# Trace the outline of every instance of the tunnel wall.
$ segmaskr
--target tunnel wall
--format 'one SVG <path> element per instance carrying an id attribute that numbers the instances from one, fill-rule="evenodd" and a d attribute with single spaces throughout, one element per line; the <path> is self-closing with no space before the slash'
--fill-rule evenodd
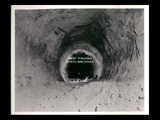
<path id="1" fill-rule="evenodd" d="M 120 75 L 122 77 L 127 76 L 128 71 L 131 72 L 131 68 L 135 67 L 137 69 L 138 64 L 143 72 L 143 48 L 139 48 L 143 45 L 143 14 L 143 9 L 131 10 L 133 9 L 122 10 L 124 9 L 118 10 L 75 10 L 26 10 L 28 11 L 18 10 L 16 12 L 16 37 L 19 36 L 19 42 L 16 38 L 16 45 L 20 44 L 24 46 L 20 48 L 24 51 L 20 54 L 22 55 L 26 53 L 32 61 L 37 61 L 35 60 L 40 59 L 43 71 L 52 76 L 57 80 L 61 80 L 59 69 L 61 57 L 68 48 L 72 49 L 72 45 L 80 41 L 88 44 L 92 46 L 98 50 L 101 54 L 104 61 L 108 61 L 103 64 L 105 69 L 104 69 L 102 77 L 108 80 L 111 79 L 120 79 Z M 16 49 L 16 54 L 19 54 L 19 49 Z M 138 57 L 142 54 L 142 58 Z M 33 64 L 38 64 L 33 62 Z M 141 45 L 140 47 L 137 45 Z"/>

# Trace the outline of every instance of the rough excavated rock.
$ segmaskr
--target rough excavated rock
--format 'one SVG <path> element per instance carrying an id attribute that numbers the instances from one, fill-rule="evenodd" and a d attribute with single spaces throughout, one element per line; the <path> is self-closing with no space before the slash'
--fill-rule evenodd
<path id="1" fill-rule="evenodd" d="M 15 81 L 16 85 L 15 96 L 15 110 L 18 111 L 31 111 L 29 112 L 48 111 L 52 112 L 63 111 L 67 112 L 70 111 L 74 112 L 93 111 L 97 112 L 102 111 L 144 111 L 144 105 L 144 54 L 144 32 L 144 19 L 143 10 L 109 9 L 104 10 L 80 9 L 58 9 L 56 10 L 16 10 L 15 15 L 15 46 L 16 50 L 15 51 Z M 74 32 L 78 29 L 83 33 L 83 25 L 88 25 L 94 20 L 98 21 L 100 28 L 104 34 L 98 33 L 104 37 L 103 39 L 102 46 L 95 46 L 101 54 L 104 62 L 103 66 L 104 68 L 103 74 L 100 80 L 87 83 L 73 84 L 62 82 L 63 80 L 59 70 L 59 61 L 61 54 L 57 51 L 62 51 L 62 56 L 67 48 L 63 44 L 64 36 L 66 40 L 73 35 L 76 37 L 78 33 Z M 90 30 L 96 29 L 97 26 L 94 27 Z M 79 28 L 74 28 L 79 25 Z M 74 31 L 72 35 L 72 30 Z"/>

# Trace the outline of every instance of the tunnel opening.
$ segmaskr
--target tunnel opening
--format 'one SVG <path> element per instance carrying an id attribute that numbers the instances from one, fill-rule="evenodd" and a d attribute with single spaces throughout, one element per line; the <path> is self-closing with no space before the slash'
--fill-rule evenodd
<path id="1" fill-rule="evenodd" d="M 94 74 L 94 61 L 92 57 L 88 55 L 83 52 L 77 52 L 79 53 L 75 53 L 68 58 L 68 61 L 66 65 L 66 71 L 68 75 L 68 78 L 71 79 L 76 79 L 83 80 L 87 78 L 93 78 Z"/>

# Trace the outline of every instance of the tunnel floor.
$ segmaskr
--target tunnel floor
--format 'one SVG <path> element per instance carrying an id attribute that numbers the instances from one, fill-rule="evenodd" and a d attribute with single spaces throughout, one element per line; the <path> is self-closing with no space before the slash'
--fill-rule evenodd
<path id="1" fill-rule="evenodd" d="M 68 61 L 68 63 L 66 67 L 66 71 L 68 75 L 68 78 L 75 79 L 79 79 L 81 80 L 87 78 L 85 77 L 92 78 L 93 78 L 94 74 L 94 63 L 93 58 L 89 56 L 84 53 L 76 53 L 72 55 Z"/>

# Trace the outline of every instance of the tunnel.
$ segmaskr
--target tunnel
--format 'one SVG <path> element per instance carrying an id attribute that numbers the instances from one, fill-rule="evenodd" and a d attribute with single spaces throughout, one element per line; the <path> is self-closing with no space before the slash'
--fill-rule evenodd
<path id="1" fill-rule="evenodd" d="M 12 12 L 13 23 L 12 25 L 13 31 L 11 56 L 13 61 L 11 63 L 12 70 L 11 91 L 12 93 L 11 98 L 12 110 L 17 114 L 44 114 L 73 114 L 87 114 L 103 114 L 118 113 L 131 113 L 141 114 L 146 111 L 144 106 L 148 97 L 144 93 L 146 89 L 147 77 L 144 75 L 146 58 L 144 62 L 144 49 L 148 48 L 144 45 L 144 14 L 146 16 L 143 9 L 122 9 L 123 6 L 119 6 L 115 9 L 105 7 L 102 9 L 97 6 L 100 9 L 91 9 L 90 7 L 85 9 L 72 9 L 72 7 L 65 9 L 60 8 L 52 9 L 45 9 L 42 5 L 40 9 L 26 9 L 24 5 L 20 7 L 16 10 Z M 145 45 L 146 45 L 147 39 L 145 35 Z"/>
<path id="2" fill-rule="evenodd" d="M 66 18 L 62 20 L 63 25 L 61 26 L 57 26 L 53 27 L 56 20 L 52 19 L 48 21 L 48 23 L 41 28 L 41 31 L 34 32 L 32 36 L 28 36 L 24 37 L 25 41 L 27 54 L 33 58 L 42 60 L 42 70 L 47 74 L 53 77 L 53 80 L 55 80 L 72 83 L 72 80 L 78 80 L 82 81 L 86 79 L 86 78 L 91 80 L 98 79 L 107 79 L 105 80 L 117 79 L 117 76 L 125 72 L 125 65 L 127 61 L 131 61 L 132 59 L 137 58 L 138 59 L 140 55 L 137 43 L 137 36 L 135 32 L 132 27 L 124 30 L 123 23 L 124 21 L 117 22 L 118 29 L 112 22 L 113 20 L 110 15 L 107 11 L 91 10 L 94 13 L 86 21 L 78 23 L 76 21 L 75 24 L 71 24 L 69 18 L 67 22 Z M 80 60 L 76 59 L 69 62 L 68 57 L 78 58 L 76 57 L 87 57 L 92 58 L 93 62 L 85 62 L 88 60 L 83 60 L 83 62 L 77 62 Z M 126 10 L 126 14 L 131 11 Z M 36 24 L 41 25 L 41 21 Z M 86 15 L 89 15 L 88 11 Z M 65 25 L 63 22 L 66 21 Z"/>

